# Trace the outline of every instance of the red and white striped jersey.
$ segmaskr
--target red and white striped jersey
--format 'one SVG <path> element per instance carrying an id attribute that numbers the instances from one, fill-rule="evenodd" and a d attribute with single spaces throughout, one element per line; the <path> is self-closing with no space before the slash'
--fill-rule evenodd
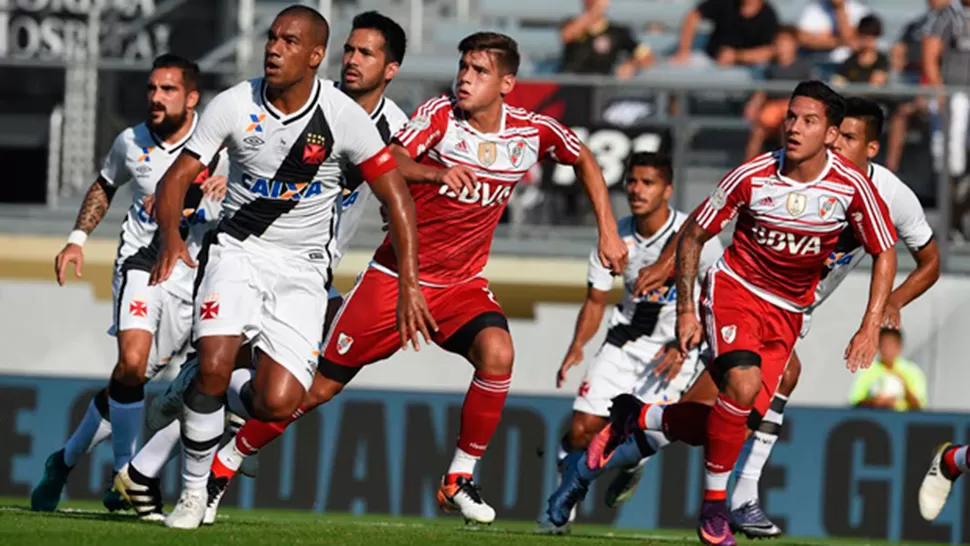
<path id="1" fill-rule="evenodd" d="M 427 285 L 449 285 L 465 281 L 480 274 L 486 265 L 494 232 L 516 183 L 538 162 L 547 157 L 564 164 L 573 164 L 580 158 L 581 142 L 572 131 L 552 118 L 504 104 L 500 131 L 485 135 L 471 126 L 452 97 L 442 96 L 428 101 L 417 108 L 412 118 L 393 138 L 417 161 L 432 167 L 446 169 L 462 165 L 472 170 L 476 177 L 475 191 L 457 194 L 444 185 L 430 184 L 408 184 L 416 206 L 420 280 Z M 392 272 L 396 271 L 396 258 L 389 236 L 378 249 L 374 259 L 376 267 Z"/>
<path id="2" fill-rule="evenodd" d="M 717 234 L 734 216 L 738 218 L 732 242 L 717 267 L 733 277 L 756 295 L 784 309 L 802 312 L 811 306 L 824 264 L 835 247 L 841 232 L 848 224 L 869 254 L 877 254 L 893 248 L 897 237 L 887 206 L 868 177 L 843 157 L 828 151 L 827 165 L 817 179 L 806 183 L 796 181 L 782 175 L 784 156 L 783 150 L 756 157 L 730 172 L 698 209 L 695 219 L 710 234 Z"/>

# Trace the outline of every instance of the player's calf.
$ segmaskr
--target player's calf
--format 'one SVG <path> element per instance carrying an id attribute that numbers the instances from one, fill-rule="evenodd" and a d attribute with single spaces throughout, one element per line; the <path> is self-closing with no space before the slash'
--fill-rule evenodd
<path id="1" fill-rule="evenodd" d="M 591 441 L 596 434 L 600 432 L 607 423 L 607 418 L 578 411 L 574 411 L 572 417 L 570 431 L 568 438 L 569 446 L 571 450 L 584 450 L 589 446 Z"/>
<path id="2" fill-rule="evenodd" d="M 153 337 L 151 332 L 138 329 L 129 329 L 118 332 L 119 360 L 113 372 L 108 390 L 110 420 L 112 427 L 112 442 L 115 472 L 129 462 L 134 453 L 136 440 L 141 430 L 143 421 L 145 375 Z"/>

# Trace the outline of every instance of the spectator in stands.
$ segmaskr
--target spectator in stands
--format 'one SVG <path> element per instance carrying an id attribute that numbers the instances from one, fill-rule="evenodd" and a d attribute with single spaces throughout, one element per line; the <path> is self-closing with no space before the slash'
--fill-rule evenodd
<path id="1" fill-rule="evenodd" d="M 746 158 L 750 158 L 762 152 L 765 141 L 768 136 L 779 136 L 782 124 L 787 112 L 790 92 L 762 92 L 752 94 L 745 108 L 744 114 L 747 119 L 752 121 L 751 131 L 746 149 Z M 775 36 L 774 45 L 775 55 L 774 60 L 765 71 L 765 79 L 769 81 L 783 81 L 792 82 L 792 88 L 797 82 L 816 79 L 814 65 L 807 59 L 798 57 L 797 28 L 790 26 L 781 26 Z"/>
<path id="2" fill-rule="evenodd" d="M 923 66 L 928 86 L 970 86 L 970 0 L 954 0 L 951 4 L 942 9 L 933 20 L 923 44 Z M 946 133 L 948 172 L 955 182 L 967 175 L 967 142 L 968 120 L 970 116 L 970 99 L 966 92 L 957 92 L 950 96 L 946 109 L 948 125 L 945 129 Z M 954 191 L 953 205 L 951 216 L 951 236 L 958 242 L 965 240 L 962 222 L 968 208 L 967 192 Z M 959 185 L 952 184 L 955 191 Z"/>
<path id="3" fill-rule="evenodd" d="M 905 81 L 914 75 L 918 77 L 921 84 L 926 84 L 926 78 L 922 64 L 922 42 L 937 12 L 949 4 L 952 0 L 927 0 L 927 11 L 908 23 L 904 28 L 890 52 L 890 62 L 891 72 L 896 75 L 896 79 Z M 924 97 L 917 97 L 896 107 L 890 119 L 886 150 L 885 167 L 894 172 L 899 171 L 906 136 L 910 119 L 916 117 L 923 121 L 930 115 L 930 102 Z M 935 134 L 937 130 L 938 115 L 934 113 L 931 131 Z M 933 150 L 935 164 L 938 153 L 942 150 Z"/>
<path id="4" fill-rule="evenodd" d="M 889 63 L 889 57 L 879 50 L 879 39 L 882 34 L 882 22 L 876 15 L 867 15 L 860 21 L 856 34 L 854 52 L 850 57 L 841 63 L 832 79 L 834 85 L 842 86 L 848 83 L 867 83 L 871 86 L 878 87 L 885 85 L 888 81 Z"/>
<path id="5" fill-rule="evenodd" d="M 764 0 L 704 0 L 688 13 L 681 26 L 679 48 L 670 62 L 680 65 L 694 64 L 705 65 L 714 62 L 722 66 L 749 65 L 760 65 L 770 62 L 774 54 L 773 41 L 779 25 L 778 18 L 772 6 Z M 692 53 L 698 26 L 703 19 L 713 23 L 713 30 L 708 40 L 703 54 Z"/>
<path id="6" fill-rule="evenodd" d="M 868 369 L 862 372 L 856 380 L 850 395 L 850 402 L 853 406 L 870 408 L 887 409 L 898 411 L 920 410 L 925 407 L 927 400 L 927 390 L 925 374 L 917 365 L 901 356 L 903 337 L 899 330 L 885 328 L 880 331 L 879 344 L 880 358 Z"/>
<path id="7" fill-rule="evenodd" d="M 803 9 L 798 24 L 800 45 L 807 51 L 826 53 L 830 62 L 839 63 L 851 55 L 851 49 L 855 42 L 856 30 L 863 17 L 869 14 L 869 9 L 857 0 L 814 0 Z"/>
<path id="8" fill-rule="evenodd" d="M 614 74 L 621 79 L 628 79 L 635 75 L 638 69 L 650 66 L 654 60 L 652 52 L 646 44 L 639 43 L 628 27 L 614 24 L 605 16 L 610 0 L 584 0 L 585 8 L 582 14 L 563 23 L 559 32 L 564 46 L 560 71 L 565 73 L 582 74 Z M 627 56 L 618 66 L 617 64 L 623 55 Z"/>

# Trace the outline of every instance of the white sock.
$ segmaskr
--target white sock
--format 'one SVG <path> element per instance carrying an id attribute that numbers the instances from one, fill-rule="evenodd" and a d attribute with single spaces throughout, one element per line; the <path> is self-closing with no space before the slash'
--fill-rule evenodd
<path id="1" fill-rule="evenodd" d="M 652 431 L 662 431 L 662 419 L 664 408 L 664 406 L 654 404 L 654 405 L 649 406 L 644 416 L 644 420 L 645 430 Z"/>
<path id="2" fill-rule="evenodd" d="M 480 458 L 469 454 L 458 448 L 456 448 L 455 454 L 448 471 L 448 474 L 473 474 L 473 473 Z"/>
<path id="3" fill-rule="evenodd" d="M 81 455 L 89 453 L 92 449 L 111 436 L 111 423 L 102 417 L 96 406 L 93 397 L 82 420 L 67 442 L 64 448 L 64 461 L 67 466 L 74 467 Z"/>
<path id="4" fill-rule="evenodd" d="M 227 444 L 220 449 L 216 455 L 216 457 L 223 466 L 235 472 L 238 471 L 241 465 L 247 456 L 240 451 L 236 446 L 236 438 L 230 440 Z"/>
<path id="5" fill-rule="evenodd" d="M 954 455 L 955 462 L 961 473 L 966 473 L 970 472 L 970 467 L 968 467 L 968 446 L 961 446 Z"/>
<path id="6" fill-rule="evenodd" d="M 225 411 L 220 397 L 211 396 L 198 392 L 193 384 L 186 393 L 181 425 L 181 440 L 183 448 L 183 466 L 182 471 L 183 481 L 186 488 L 202 488 L 206 486 L 213 458 L 224 430 L 225 420 Z"/>
<path id="7" fill-rule="evenodd" d="M 705 469 L 705 490 L 710 491 L 726 491 L 731 473 L 730 471 L 724 472 L 713 472 Z"/>
<path id="8" fill-rule="evenodd" d="M 112 444 L 114 455 L 114 467 L 115 473 L 132 459 L 135 449 L 137 439 L 143 424 L 143 417 L 144 399 L 129 403 L 119 403 L 109 395 L 109 414 L 112 432 Z"/>
<path id="9" fill-rule="evenodd" d="M 240 395 L 244 388 L 252 379 L 254 375 L 254 370 L 241 368 L 233 371 L 227 393 L 227 402 L 229 411 L 247 420 L 251 418 L 249 410 Z"/>
<path id="10" fill-rule="evenodd" d="M 763 469 L 777 440 L 783 421 L 784 408 L 788 398 L 781 394 L 776 393 L 766 414 L 758 428 L 745 443 L 734 470 L 736 480 L 731 499 L 731 509 L 735 510 L 748 503 L 759 501 L 758 486 Z"/>
<path id="11" fill-rule="evenodd" d="M 168 461 L 173 456 L 180 439 L 180 425 L 177 420 L 171 422 L 168 426 L 156 432 L 132 459 L 130 465 L 143 475 L 149 478 L 157 478 Z"/>

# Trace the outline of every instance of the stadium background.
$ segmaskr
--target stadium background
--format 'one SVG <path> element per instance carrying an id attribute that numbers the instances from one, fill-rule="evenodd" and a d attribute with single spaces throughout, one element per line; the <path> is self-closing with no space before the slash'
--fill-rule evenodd
<path id="1" fill-rule="evenodd" d="M 289 2 L 241 0 L 0 0 L 0 155 L 7 179 L 0 197 L 0 391 L 0 497 L 23 497 L 41 474 L 44 458 L 61 444 L 114 364 L 114 342 L 104 334 L 110 318 L 110 269 L 127 194 L 124 189 L 86 249 L 84 278 L 61 289 L 52 282 L 51 262 L 72 226 L 77 207 L 115 133 L 143 117 L 143 80 L 154 55 L 170 50 L 198 59 L 206 74 L 203 103 L 226 85 L 261 72 L 262 35 L 274 15 Z M 900 172 L 926 206 L 944 256 L 944 279 L 903 313 L 908 355 L 928 373 L 930 411 L 904 416 L 846 408 L 851 377 L 842 367 L 841 352 L 856 326 L 867 295 L 868 271 L 857 271 L 818 314 L 810 337 L 798 345 L 806 366 L 780 443 L 765 475 L 763 496 L 767 511 L 795 536 L 852 536 L 898 540 L 970 542 L 970 497 L 959 491 L 935 525 L 919 520 L 914 497 L 930 448 L 942 439 L 968 440 L 965 387 L 970 381 L 966 365 L 970 253 L 947 238 L 951 193 L 948 179 L 932 167 L 928 128 L 912 123 Z M 512 102 L 556 116 L 575 129 L 597 155 L 610 186 L 618 190 L 623 160 L 631 150 L 665 148 L 673 154 L 677 166 L 676 207 L 693 208 L 728 169 L 742 160 L 749 124 L 740 114 L 750 93 L 760 89 L 790 90 L 791 84 L 763 82 L 756 70 L 738 68 L 696 69 L 658 64 L 630 80 L 558 74 L 558 23 L 582 8 L 575 0 L 385 0 L 308 2 L 328 14 L 333 28 L 325 76 L 336 77 L 340 46 L 354 13 L 375 8 L 401 22 L 409 32 L 409 54 L 389 93 L 406 110 L 449 87 L 456 66 L 455 45 L 462 36 L 479 29 L 498 29 L 518 39 L 526 59 Z M 240 481 L 228 503 L 246 506 L 434 516 L 434 475 L 447 455 L 470 369 L 435 348 L 369 368 L 341 400 L 303 421 L 280 444 L 263 452 L 260 478 Z M 575 371 L 563 391 L 553 381 L 585 289 L 585 259 L 594 238 L 590 215 L 568 171 L 544 167 L 519 187 L 496 239 L 489 271 L 497 297 L 511 315 L 517 358 L 509 405 L 481 472 L 502 518 L 533 519 L 555 482 L 553 453 L 581 375 Z M 604 508 L 597 494 L 586 503 L 583 519 L 639 528 L 691 526 L 702 473 L 701 454 L 672 449 L 650 465 L 640 493 L 617 514 Z M 608 16 L 645 32 L 640 35 L 660 56 L 675 47 L 680 21 L 693 2 L 682 0 L 613 0 Z M 68 490 L 71 498 L 98 498 L 110 470 L 110 449 L 103 445 L 75 472 Z M 338 273 L 337 286 L 346 290 L 382 236 L 375 212 L 361 230 Z M 883 18 L 886 47 L 925 6 L 918 0 L 868 0 L 868 5 Z M 901 101 L 926 91 L 901 78 L 879 90 L 850 86 L 846 90 Z M 782 22 L 794 22 L 807 0 L 772 0 Z M 175 497 L 175 468 L 168 469 L 165 497 Z M 613 200 L 618 217 L 627 211 L 621 191 Z M 310 479 L 294 477 L 293 466 L 311 469 Z M 913 265 L 903 251 L 901 277 Z M 603 331 L 585 351 L 591 357 Z"/>

